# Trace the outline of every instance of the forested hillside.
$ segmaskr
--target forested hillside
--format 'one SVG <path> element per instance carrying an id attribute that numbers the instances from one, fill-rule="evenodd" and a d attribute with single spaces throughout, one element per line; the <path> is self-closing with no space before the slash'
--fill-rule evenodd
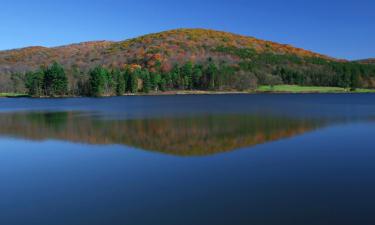
<path id="1" fill-rule="evenodd" d="M 120 42 L 89 42 L 53 48 L 34 47 L 0 52 L 0 92 L 28 93 L 34 96 L 57 96 L 80 95 L 102 96 L 121 95 L 127 93 L 165 91 L 170 90 L 250 90 L 262 85 L 293 84 L 315 86 L 334 86 L 353 89 L 360 88 L 375 88 L 375 65 L 368 63 L 340 60 L 312 52 L 290 46 L 229 33 L 202 29 L 179 29 L 144 36 Z"/>

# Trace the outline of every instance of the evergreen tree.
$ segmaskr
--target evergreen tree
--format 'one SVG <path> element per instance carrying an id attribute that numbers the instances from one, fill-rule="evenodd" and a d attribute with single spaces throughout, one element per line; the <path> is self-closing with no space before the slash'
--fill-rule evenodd
<path id="1" fill-rule="evenodd" d="M 126 68 L 123 72 L 123 75 L 125 83 L 125 93 L 130 92 L 130 86 L 129 84 L 130 80 L 131 72 L 130 68 Z"/>
<path id="2" fill-rule="evenodd" d="M 167 83 L 166 79 L 165 78 L 161 78 L 159 85 L 159 90 L 162 91 L 166 91 Z"/>
<path id="3" fill-rule="evenodd" d="M 125 93 L 126 85 L 125 77 L 123 73 L 119 70 L 116 69 L 112 71 L 113 75 L 114 78 L 115 76 L 116 82 L 116 94 L 117 96 L 121 96 Z"/>
<path id="4" fill-rule="evenodd" d="M 173 87 L 174 88 L 178 89 L 181 88 L 182 85 L 180 79 L 180 70 L 178 66 L 176 64 L 170 72 L 170 76 L 172 81 Z"/>
<path id="5" fill-rule="evenodd" d="M 138 90 L 138 77 L 140 77 L 142 72 L 141 69 L 135 69 L 134 71 L 130 71 L 129 74 L 127 85 L 127 88 L 128 92 L 132 93 L 136 93 Z"/>
<path id="6" fill-rule="evenodd" d="M 98 97 L 103 95 L 104 93 L 104 88 L 106 76 L 106 71 L 100 66 L 97 67 L 90 71 L 90 76 L 89 80 L 90 88 L 90 95 L 93 96 Z"/>
<path id="7" fill-rule="evenodd" d="M 162 88 L 159 86 L 161 86 L 162 78 L 160 73 L 155 73 L 153 77 L 154 83 L 155 83 L 155 87 L 152 89 L 155 91 L 157 91 Z"/>
<path id="8" fill-rule="evenodd" d="M 44 87 L 45 95 L 50 96 L 62 96 L 67 94 L 68 90 L 68 80 L 63 67 L 55 61 L 53 64 L 44 71 Z"/>
<path id="9" fill-rule="evenodd" d="M 208 83 L 208 89 L 212 89 L 211 90 L 215 89 L 215 83 L 217 72 L 218 70 L 216 65 L 211 61 L 211 63 L 210 61 L 206 70 L 206 74 Z"/>
<path id="10" fill-rule="evenodd" d="M 111 96 L 115 94 L 116 92 L 116 85 L 117 87 L 115 75 L 113 72 L 114 71 L 108 71 L 108 69 L 104 68 L 103 68 L 105 76 L 104 77 L 104 95 L 109 96 Z"/>
<path id="11" fill-rule="evenodd" d="M 351 79 L 351 91 L 355 91 L 356 89 L 360 87 L 360 77 L 358 72 L 354 70 L 353 72 L 352 70 Z"/>
<path id="12" fill-rule="evenodd" d="M 184 88 L 187 89 L 192 89 L 193 87 L 193 66 L 192 62 L 188 61 L 184 66 L 182 66 L 180 74 L 181 75 L 183 80 L 184 80 Z"/>
<path id="13" fill-rule="evenodd" d="M 32 96 L 36 96 L 39 97 L 43 95 L 44 94 L 43 89 L 44 74 L 43 71 L 38 71 L 36 72 L 30 72 L 26 73 L 25 77 L 26 81 L 25 80 L 25 85 L 28 91 L 28 94 Z"/>
<path id="14" fill-rule="evenodd" d="M 200 88 L 201 86 L 201 81 L 203 74 L 203 69 L 201 65 L 195 65 L 193 71 L 192 78 L 193 88 Z"/>
<path id="15" fill-rule="evenodd" d="M 159 88 L 163 91 L 164 91 L 168 89 L 172 89 L 173 88 L 173 84 L 172 77 L 170 72 L 165 73 L 161 74 L 161 85 L 162 85 L 164 86 Z"/>
<path id="16" fill-rule="evenodd" d="M 141 78 L 142 76 L 143 84 L 143 92 L 148 93 L 150 92 L 152 86 L 151 83 L 150 74 L 147 70 L 143 70 L 142 73 Z"/>
<path id="17" fill-rule="evenodd" d="M 149 79 L 148 77 L 149 83 L 149 91 L 152 90 L 156 90 L 158 86 L 158 82 L 156 80 L 156 73 L 152 72 L 150 73 L 149 74 Z"/>

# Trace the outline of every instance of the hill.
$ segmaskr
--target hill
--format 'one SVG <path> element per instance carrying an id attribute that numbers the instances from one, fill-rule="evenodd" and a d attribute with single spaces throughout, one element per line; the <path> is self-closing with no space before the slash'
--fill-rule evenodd
<path id="1" fill-rule="evenodd" d="M 290 46 L 239 35 L 229 33 L 210 30 L 198 29 L 179 29 L 153 34 L 147 35 L 125 41 L 117 42 L 102 41 L 92 42 L 87 42 L 52 48 L 40 47 L 40 46 L 4 51 L 0 51 L 0 73 L 15 72 L 24 72 L 35 69 L 42 65 L 48 65 L 55 61 L 59 62 L 66 67 L 78 66 L 83 69 L 91 68 L 95 65 L 118 66 L 129 63 L 136 63 L 142 65 L 150 65 L 156 57 L 166 64 L 171 64 L 185 62 L 189 60 L 196 62 L 202 62 L 210 57 L 219 60 L 234 62 L 240 61 L 240 57 L 234 51 L 228 54 L 223 52 L 218 48 L 243 49 L 250 49 L 260 53 L 268 52 L 281 55 L 286 54 L 291 54 L 299 56 L 318 57 L 335 60 L 326 56 Z"/>
<path id="2" fill-rule="evenodd" d="M 54 62 L 60 63 L 68 78 L 68 86 L 64 92 L 76 95 L 91 92 L 82 90 L 82 83 L 89 82 L 89 72 L 94 68 L 101 66 L 109 71 L 116 69 L 123 71 L 127 68 L 147 70 L 149 75 L 138 73 L 137 77 L 138 81 L 133 82 L 134 89 L 150 91 L 165 89 L 206 89 L 231 90 L 248 89 L 260 84 L 291 84 L 321 86 L 360 87 L 371 88 L 375 87 L 375 67 L 367 64 L 345 61 L 291 46 L 230 33 L 203 29 L 178 29 L 143 36 L 125 41 L 115 42 L 104 41 L 88 42 L 52 48 L 34 47 L 4 51 L 0 51 L 0 92 L 26 92 L 28 88 L 22 83 L 26 83 L 25 73 L 47 67 Z M 115 90 L 103 90 L 111 84 L 104 85 L 95 95 L 113 95 Z M 197 67 L 201 74 L 194 81 L 194 72 Z M 175 74 L 165 75 L 172 72 Z M 43 93 L 48 94 L 45 89 Z"/>

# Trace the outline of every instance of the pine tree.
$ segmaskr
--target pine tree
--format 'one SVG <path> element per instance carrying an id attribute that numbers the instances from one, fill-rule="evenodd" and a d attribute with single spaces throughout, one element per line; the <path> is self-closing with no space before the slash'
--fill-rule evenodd
<path id="1" fill-rule="evenodd" d="M 55 61 L 51 66 L 45 69 L 44 74 L 44 87 L 45 95 L 50 96 L 62 96 L 67 94 L 68 90 L 68 80 L 63 67 Z"/>
<path id="2" fill-rule="evenodd" d="M 105 70 L 100 66 L 99 66 L 94 69 L 90 71 L 90 76 L 89 80 L 90 88 L 90 95 L 93 96 L 98 97 L 103 95 L 104 93 L 105 78 L 106 74 Z"/>
<path id="3" fill-rule="evenodd" d="M 43 95 L 43 87 L 44 75 L 43 71 L 39 71 L 35 72 L 30 72 L 26 73 L 25 77 L 26 81 L 25 80 L 25 85 L 28 91 L 28 94 L 32 96 L 36 96 L 39 97 Z"/>
<path id="4" fill-rule="evenodd" d="M 116 81 L 116 95 L 118 96 L 122 96 L 125 92 L 126 86 L 125 77 L 123 73 L 122 74 L 120 70 L 113 70 L 112 73 L 113 73 L 113 77 L 115 77 Z"/>
<path id="5" fill-rule="evenodd" d="M 216 65 L 212 62 L 210 62 L 206 70 L 206 74 L 208 82 L 208 89 L 212 89 L 211 90 L 215 89 L 215 83 L 217 72 L 218 70 Z"/>
<path id="6" fill-rule="evenodd" d="M 184 82 L 184 88 L 187 89 L 192 89 L 193 87 L 193 66 L 192 62 L 189 61 L 181 68 L 180 73 Z"/>
<path id="7" fill-rule="evenodd" d="M 148 93 L 150 92 L 152 84 L 151 86 L 151 83 L 150 74 L 147 70 L 143 70 L 142 73 L 141 78 L 142 76 L 143 84 L 143 92 Z"/>
<path id="8" fill-rule="evenodd" d="M 194 66 L 192 78 L 193 88 L 200 88 L 201 86 L 201 79 L 203 74 L 202 67 L 203 66 L 197 65 L 195 66 Z"/>

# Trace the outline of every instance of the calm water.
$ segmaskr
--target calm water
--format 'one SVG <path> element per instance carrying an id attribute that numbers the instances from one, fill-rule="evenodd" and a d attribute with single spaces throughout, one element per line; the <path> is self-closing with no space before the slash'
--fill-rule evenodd
<path id="1" fill-rule="evenodd" d="M 127 224 L 134 225 L 253 224 L 257 225 L 290 224 L 302 225 L 309 224 L 347 224 L 360 225 L 375 224 L 375 141 L 375 95 L 369 94 L 337 95 L 333 94 L 311 95 L 287 95 L 168 96 L 150 97 L 128 97 L 93 99 L 0 99 L 0 225 L 13 225 Z"/>

